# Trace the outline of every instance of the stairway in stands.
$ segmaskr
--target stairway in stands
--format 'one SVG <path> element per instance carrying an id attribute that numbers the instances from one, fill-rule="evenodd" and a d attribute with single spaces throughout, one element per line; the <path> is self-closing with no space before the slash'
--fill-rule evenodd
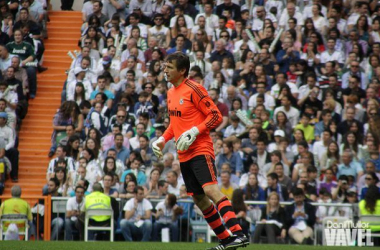
<path id="1" fill-rule="evenodd" d="M 17 184 L 21 186 L 23 195 L 42 195 L 42 188 L 46 183 L 46 172 L 48 164 L 50 160 L 47 156 L 51 145 L 50 138 L 53 130 L 52 125 L 53 117 L 60 105 L 61 93 L 63 84 L 67 77 L 65 71 L 70 67 L 71 59 L 67 54 L 68 51 L 79 50 L 77 45 L 80 38 L 80 28 L 82 24 L 81 16 L 81 12 L 65 11 L 49 11 L 50 22 L 48 24 L 48 34 L 49 38 L 45 41 L 45 49 L 43 66 L 48 67 L 48 70 L 37 75 L 38 82 L 37 97 L 33 100 L 29 100 L 29 110 L 27 116 L 23 121 L 21 130 L 19 134 L 19 149 L 20 153 L 19 162 L 19 181 Z M 11 188 L 14 184 L 8 179 L 4 195 L 10 195 Z"/>

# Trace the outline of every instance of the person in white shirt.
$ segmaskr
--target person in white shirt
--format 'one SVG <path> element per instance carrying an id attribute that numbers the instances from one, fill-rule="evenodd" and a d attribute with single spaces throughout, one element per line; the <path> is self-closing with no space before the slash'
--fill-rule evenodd
<path id="1" fill-rule="evenodd" d="M 178 178 L 178 174 L 176 173 L 177 172 L 171 171 L 167 173 L 166 180 L 169 185 L 168 188 L 168 192 L 169 194 L 173 194 L 177 196 L 179 196 L 180 190 L 181 185 L 185 183 L 183 183 L 179 182 Z"/>
<path id="2" fill-rule="evenodd" d="M 199 50 L 197 51 L 196 52 L 196 57 L 195 61 L 190 64 L 190 69 L 194 66 L 199 66 L 201 70 L 203 75 L 205 76 L 206 75 L 212 70 L 212 64 L 205 60 L 205 52 L 200 50 Z"/>
<path id="3" fill-rule="evenodd" d="M 191 31 L 191 35 L 190 40 L 194 40 L 197 35 L 196 36 L 197 32 L 201 29 L 206 31 L 205 32 L 207 33 L 208 40 L 211 40 L 212 38 L 213 33 L 214 29 L 207 26 L 206 23 L 206 19 L 204 16 L 200 16 L 197 20 L 197 25 L 194 26 Z"/>
<path id="4" fill-rule="evenodd" d="M 156 207 L 157 211 L 155 215 L 156 219 L 156 223 L 154 224 L 153 237 L 153 241 L 160 241 L 159 237 L 160 233 L 163 228 L 169 228 L 171 236 L 169 241 L 178 241 L 179 237 L 179 231 L 177 218 L 183 211 L 183 209 L 177 205 L 177 199 L 176 195 L 172 194 L 168 194 L 164 201 L 159 202 Z"/>
<path id="5" fill-rule="evenodd" d="M 228 138 L 229 136 L 236 135 L 236 136 L 244 132 L 246 128 L 243 125 L 239 123 L 240 121 L 240 120 L 236 115 L 232 115 L 230 119 L 231 119 L 231 125 L 229 125 L 226 129 L 224 133 L 224 138 Z"/>
<path id="6" fill-rule="evenodd" d="M 129 13 L 133 13 L 133 9 L 134 10 L 139 8 L 142 11 L 145 16 L 150 17 L 152 13 L 152 1 L 148 0 L 131 0 L 129 4 Z"/>
<path id="7" fill-rule="evenodd" d="M 242 30 L 241 35 L 242 39 L 238 41 L 236 41 L 234 46 L 235 48 L 234 52 L 237 53 L 240 49 L 242 45 L 248 45 L 249 49 L 254 53 L 257 53 L 257 51 L 256 47 L 252 41 L 249 38 L 246 30 Z"/>
<path id="8" fill-rule="evenodd" d="M 300 29 L 304 24 L 304 20 L 302 15 L 300 12 L 296 12 L 296 7 L 294 3 L 289 2 L 287 5 L 286 10 L 284 10 L 280 18 L 280 19 L 279 23 L 280 27 L 285 28 L 285 30 L 289 29 L 288 22 L 289 18 L 292 17 L 296 19 L 297 19 L 297 25 Z"/>
<path id="9" fill-rule="evenodd" d="M 271 96 L 277 99 L 280 94 L 279 90 L 280 92 L 281 87 L 287 84 L 289 87 L 292 95 L 296 98 L 298 97 L 299 91 L 295 83 L 287 82 L 287 76 L 285 73 L 281 72 L 277 74 L 275 80 L 276 78 L 276 84 L 272 86 L 271 91 Z"/>
<path id="10" fill-rule="evenodd" d="M 195 23 L 198 23 L 198 18 L 202 16 L 204 16 L 206 19 L 206 26 L 207 26 L 212 29 L 215 29 L 219 27 L 219 18 L 217 15 L 213 14 L 213 6 L 212 2 L 206 2 L 204 5 L 204 13 L 201 13 L 197 15 L 195 19 Z"/>
<path id="11" fill-rule="evenodd" d="M 253 16 L 252 30 L 257 31 L 259 31 L 263 29 L 265 19 L 270 19 L 272 22 L 275 28 L 277 28 L 277 20 L 275 16 L 271 13 L 266 11 L 264 7 L 265 6 L 257 6 L 252 12 L 256 13 Z"/>
<path id="12" fill-rule="evenodd" d="M 140 21 L 140 17 L 137 13 L 133 13 L 128 16 L 130 24 L 125 28 L 125 33 L 124 31 L 125 36 L 130 37 L 131 37 L 131 31 L 133 26 L 138 26 L 140 30 L 140 36 L 145 39 L 148 37 L 148 28 L 145 24 L 138 22 Z M 128 49 L 130 49 L 129 46 Z"/>
<path id="13" fill-rule="evenodd" d="M 326 18 L 327 16 L 327 8 L 321 4 L 321 0 L 312 0 L 312 4 L 310 4 L 303 9 L 303 16 L 304 20 L 305 20 L 312 17 L 312 9 L 313 5 L 317 4 L 321 5 L 321 12 Z"/>
<path id="14" fill-rule="evenodd" d="M 86 76 L 87 69 L 83 69 L 80 67 L 76 67 L 74 70 L 75 79 L 70 81 L 67 81 L 66 91 L 67 93 L 67 97 L 66 97 L 68 101 L 73 100 L 74 100 L 75 92 L 77 83 L 81 82 L 83 84 L 85 91 L 85 99 L 88 100 L 90 99 L 90 96 L 93 91 L 93 88 L 91 83 L 89 80 L 85 79 L 85 74 Z"/>
<path id="15" fill-rule="evenodd" d="M 313 149 L 314 161 L 317 167 L 319 167 L 319 165 L 320 161 L 321 163 L 322 157 L 326 152 L 332 138 L 332 133 L 330 130 L 326 129 L 325 129 L 322 134 L 322 140 L 318 141 L 316 141 L 313 145 Z"/>
<path id="16" fill-rule="evenodd" d="M 300 114 L 299 110 L 291 106 L 291 103 L 288 97 L 286 96 L 284 96 L 283 98 L 282 96 L 281 103 L 283 105 L 275 109 L 274 113 L 274 117 L 276 117 L 276 115 L 279 111 L 283 111 L 286 115 L 289 121 L 292 125 L 292 127 L 295 127 L 298 123 Z"/>
<path id="17" fill-rule="evenodd" d="M 71 241 L 72 239 L 72 232 L 74 228 L 74 230 L 78 230 L 80 229 L 76 226 L 77 224 L 78 217 L 80 216 L 80 213 L 84 211 L 85 197 L 84 199 L 85 188 L 81 186 L 77 186 L 75 189 L 75 197 L 73 197 L 69 198 L 66 204 L 66 208 L 65 229 L 65 241 Z"/>
<path id="18" fill-rule="evenodd" d="M 157 13 L 159 14 L 156 14 L 153 20 L 154 20 L 155 25 L 152 27 L 148 29 L 148 39 L 151 39 L 153 36 L 157 40 L 159 47 L 168 48 L 170 41 L 171 37 L 170 36 L 170 32 L 169 28 L 165 27 L 163 24 L 163 16 L 161 13 Z"/>
<path id="19" fill-rule="evenodd" d="M 184 13 L 183 7 L 179 5 L 176 5 L 174 9 L 175 16 L 170 19 L 170 27 L 172 30 L 175 26 L 177 19 L 179 15 L 183 15 L 185 19 L 187 29 L 192 29 L 194 25 L 193 19 L 189 16 L 185 14 Z"/>
<path id="20" fill-rule="evenodd" d="M 144 198 L 144 190 L 141 186 L 137 186 L 134 190 L 135 197 L 130 199 L 125 205 L 123 209 L 125 212 L 124 219 L 121 220 L 120 225 L 123 236 L 126 241 L 132 241 L 138 234 L 142 234 L 143 236 L 141 241 L 145 242 L 150 240 L 150 236 L 152 231 L 152 227 L 151 216 L 153 207 L 149 200 Z"/>
<path id="21" fill-rule="evenodd" d="M 263 82 L 259 82 L 258 84 L 257 82 L 256 88 L 258 93 L 255 94 L 250 97 L 248 104 L 249 108 L 251 109 L 257 106 L 257 97 L 260 95 L 264 95 L 264 100 L 265 98 L 264 105 L 267 110 L 273 110 L 273 109 L 275 106 L 275 99 L 270 95 L 266 93 L 265 94 L 266 88 L 266 84 Z"/>
<path id="22" fill-rule="evenodd" d="M 335 39 L 331 38 L 329 38 L 327 42 L 327 50 L 321 53 L 320 59 L 320 63 L 323 64 L 330 61 L 334 61 L 338 62 L 341 66 L 343 65 L 345 60 L 344 55 L 342 51 L 336 51 L 335 48 L 336 43 Z"/>

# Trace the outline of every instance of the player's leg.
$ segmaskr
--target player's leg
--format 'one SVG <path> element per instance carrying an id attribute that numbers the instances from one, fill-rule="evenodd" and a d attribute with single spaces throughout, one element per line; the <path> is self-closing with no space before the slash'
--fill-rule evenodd
<path id="1" fill-rule="evenodd" d="M 202 187 L 198 181 L 194 171 L 195 170 L 190 163 L 194 160 L 192 159 L 189 161 L 180 163 L 181 170 L 187 191 L 187 193 L 193 197 L 194 202 L 202 212 L 205 219 L 220 240 L 228 238 L 230 235 L 223 224 L 219 214 L 214 206 L 209 199 L 205 195 Z"/>
<path id="2" fill-rule="evenodd" d="M 239 236 L 243 235 L 242 229 L 238 223 L 237 219 L 232 207 L 231 203 L 226 196 L 222 194 L 217 184 L 216 169 L 214 160 L 210 155 L 205 155 L 203 159 L 199 159 L 197 166 L 201 166 L 200 167 L 201 176 L 199 176 L 202 187 L 206 196 L 212 200 L 216 206 L 226 225 L 230 230 L 234 234 Z M 204 158 L 204 162 L 200 162 L 203 160 Z"/>
<path id="3" fill-rule="evenodd" d="M 238 223 L 235 212 L 233 210 L 231 202 L 228 199 L 219 189 L 218 185 L 217 184 L 213 184 L 204 187 L 204 191 L 207 197 L 213 201 L 216 206 L 226 225 L 230 230 L 230 231 L 236 235 L 243 235 L 242 229 L 240 225 Z"/>
<path id="4" fill-rule="evenodd" d="M 202 201 L 206 202 L 206 200 L 211 203 L 209 200 L 210 198 L 216 206 L 226 225 L 234 235 L 234 236 L 221 240 L 220 245 L 211 249 L 234 249 L 238 247 L 243 247 L 248 245 L 249 243 L 248 239 L 245 237 L 240 226 L 237 221 L 236 216 L 229 201 L 220 191 L 217 185 L 216 168 L 213 160 L 211 156 L 206 155 L 202 155 L 193 158 L 191 162 L 191 169 L 196 179 L 199 186 L 201 186 L 203 193 L 205 193 L 206 197 L 203 197 Z M 215 207 L 213 205 L 208 208 L 214 212 Z M 216 214 L 220 217 L 217 211 Z"/>
<path id="5" fill-rule="evenodd" d="M 207 196 L 203 194 L 204 195 L 197 195 L 193 196 L 194 203 L 195 203 L 202 212 L 205 219 L 210 227 L 214 232 L 217 237 L 221 240 L 227 239 L 230 235 L 223 224 L 220 216 L 218 212 Z"/>

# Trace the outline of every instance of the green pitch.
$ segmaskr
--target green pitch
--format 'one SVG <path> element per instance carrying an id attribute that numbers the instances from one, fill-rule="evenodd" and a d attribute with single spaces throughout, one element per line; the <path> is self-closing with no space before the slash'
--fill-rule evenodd
<path id="1" fill-rule="evenodd" d="M 19 242 L 11 241 L 2 241 L 0 244 L 0 249 L 17 250 L 99 250 L 103 249 L 108 250 L 204 250 L 209 247 L 215 246 L 216 243 L 211 244 L 201 243 L 167 243 L 151 242 L 147 243 L 137 242 L 129 243 L 131 242 L 116 242 L 112 243 L 108 242 L 66 242 L 62 241 L 56 242 L 46 242 L 38 241 L 40 242 L 32 241 L 28 242 L 18 241 Z M 295 249 L 303 250 L 340 250 L 347 249 L 347 247 L 332 247 L 310 246 L 288 245 L 264 245 L 266 244 L 255 245 L 251 244 L 248 248 L 238 248 L 244 250 L 297 250 Z"/>

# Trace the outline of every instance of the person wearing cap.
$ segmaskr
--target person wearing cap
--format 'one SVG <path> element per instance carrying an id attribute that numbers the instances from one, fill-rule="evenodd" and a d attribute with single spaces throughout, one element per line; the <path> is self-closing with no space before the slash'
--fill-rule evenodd
<path id="1" fill-rule="evenodd" d="M 6 144 L 5 149 L 5 155 L 9 160 L 11 162 L 12 170 L 10 174 L 11 177 L 13 182 L 18 182 L 18 171 L 19 155 L 19 151 L 14 147 L 15 145 L 15 136 L 16 138 L 15 132 L 12 128 L 7 125 L 6 126 L 8 117 L 7 113 L 3 112 L 0 112 L 0 137 L 4 139 Z"/>
<path id="2" fill-rule="evenodd" d="M 245 126 L 244 126 L 240 123 L 240 119 L 235 115 L 234 115 L 230 118 L 231 122 L 231 126 L 230 124 L 226 129 L 224 133 L 224 137 L 227 138 L 233 135 L 238 135 L 244 132 L 245 130 Z"/>
<path id="3" fill-rule="evenodd" d="M 85 91 L 85 99 L 89 101 L 90 96 L 93 91 L 93 88 L 91 83 L 89 80 L 85 79 L 86 74 L 88 70 L 87 68 L 77 67 L 74 70 L 75 80 L 69 81 L 67 81 L 66 91 L 67 93 L 66 100 L 74 100 L 74 99 L 77 83 L 82 83 L 84 87 Z"/>
<path id="4" fill-rule="evenodd" d="M 280 139 L 283 138 L 285 138 L 285 132 L 282 130 L 276 130 L 274 133 L 274 142 L 273 142 L 268 145 L 268 149 L 267 149 L 269 153 L 273 152 L 274 150 L 278 150 L 279 148 Z"/>

